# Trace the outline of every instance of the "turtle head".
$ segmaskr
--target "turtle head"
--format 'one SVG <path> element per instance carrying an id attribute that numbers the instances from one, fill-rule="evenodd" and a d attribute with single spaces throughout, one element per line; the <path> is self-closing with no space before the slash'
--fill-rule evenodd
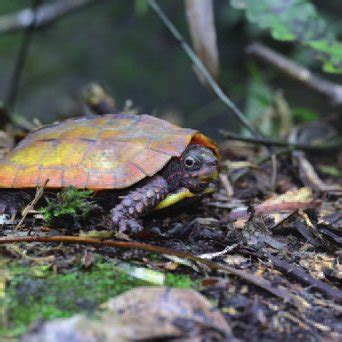
<path id="1" fill-rule="evenodd" d="M 162 173 L 163 178 L 167 181 L 168 185 L 169 195 L 163 201 L 159 203 L 156 209 L 161 209 L 174 204 L 186 198 L 213 192 L 215 191 L 218 180 L 218 162 L 217 158 L 211 149 L 198 144 L 190 144 L 183 153 L 180 158 L 174 158 L 165 168 Z"/>
<path id="2" fill-rule="evenodd" d="M 212 150 L 203 146 L 195 144 L 190 144 L 181 157 L 180 160 L 182 172 L 182 178 L 180 182 L 181 186 L 186 188 L 193 193 L 200 193 L 205 192 L 210 189 L 212 191 L 218 179 L 218 161 Z"/>

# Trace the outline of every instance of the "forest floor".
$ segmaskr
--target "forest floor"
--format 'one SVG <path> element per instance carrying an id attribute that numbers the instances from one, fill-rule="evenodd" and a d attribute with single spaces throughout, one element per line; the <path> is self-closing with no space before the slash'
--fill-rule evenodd
<path id="1" fill-rule="evenodd" d="M 211 304 L 220 310 L 235 337 L 244 340 L 342 340 L 341 316 L 342 292 L 339 288 L 342 275 L 341 250 L 342 205 L 337 177 L 332 176 L 331 169 L 321 167 L 316 161 L 321 159 L 318 154 L 308 158 L 301 152 L 292 152 L 277 157 L 276 163 L 267 161 L 259 165 L 250 162 L 267 155 L 266 149 L 239 142 L 229 142 L 222 147 L 221 187 L 215 194 L 197 202 L 152 214 L 144 220 L 145 230 L 136 236 L 122 236 L 105 228 L 106 215 L 92 216 L 72 229 L 63 225 L 63 216 L 57 226 L 44 224 L 41 213 L 32 209 L 19 227 L 9 224 L 3 226 L 0 239 L 44 236 L 58 239 L 54 242 L 7 243 L 1 245 L 0 264 L 1 336 L 14 339 L 32 329 L 39 329 L 43 321 L 63 317 L 69 317 L 80 312 L 93 312 L 100 304 L 132 288 L 153 285 L 195 289 L 209 299 Z M 328 170 L 329 174 L 320 171 L 319 177 L 304 163 L 312 159 L 317 170 Z M 144 309 L 144 315 L 151 316 L 157 299 Z M 123 241 L 122 249 L 109 246 L 104 241 Z M 62 244 L 63 237 L 71 235 L 82 240 Z M 201 337 L 205 338 L 206 332 L 201 329 Z M 96 245 L 90 242 L 95 239 L 100 242 Z M 184 328 L 184 338 L 190 332 Z M 169 248 L 168 253 L 158 247 Z M 320 186 L 325 188 L 317 189 L 317 178 Z M 206 261 L 195 260 L 191 255 Z"/>

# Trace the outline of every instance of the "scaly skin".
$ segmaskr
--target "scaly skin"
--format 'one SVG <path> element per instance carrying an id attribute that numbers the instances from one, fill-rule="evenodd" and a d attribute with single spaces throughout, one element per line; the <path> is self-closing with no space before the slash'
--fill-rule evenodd
<path id="1" fill-rule="evenodd" d="M 137 219 L 150 211 L 156 207 L 158 203 L 165 199 L 169 192 L 168 182 L 161 176 L 154 176 L 147 184 L 128 193 L 120 203 L 111 211 L 113 226 L 118 227 L 120 232 L 130 231 L 132 233 L 136 233 L 142 230 L 143 228 L 140 224 Z"/>

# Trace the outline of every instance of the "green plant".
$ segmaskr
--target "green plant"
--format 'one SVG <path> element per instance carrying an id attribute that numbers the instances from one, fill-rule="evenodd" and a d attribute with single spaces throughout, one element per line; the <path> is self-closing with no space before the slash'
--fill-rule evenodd
<path id="1" fill-rule="evenodd" d="M 342 73 L 342 43 L 337 40 L 334 33 L 328 27 L 328 23 L 320 16 L 315 7 L 310 1 L 306 0 L 232 0 L 231 3 L 234 8 L 245 10 L 246 16 L 248 21 L 256 24 L 262 29 L 268 29 L 274 39 L 281 41 L 295 41 L 311 49 L 315 55 L 323 62 L 323 68 L 325 72 Z"/>
<path id="2" fill-rule="evenodd" d="M 79 190 L 72 187 L 67 187 L 57 194 L 55 198 L 51 199 L 47 198 L 47 205 L 40 210 L 43 216 L 44 221 L 48 224 L 52 223 L 54 219 L 63 217 L 70 216 L 75 219 L 84 219 L 96 205 L 91 201 L 89 201 L 89 197 L 93 194 L 93 190 Z"/>

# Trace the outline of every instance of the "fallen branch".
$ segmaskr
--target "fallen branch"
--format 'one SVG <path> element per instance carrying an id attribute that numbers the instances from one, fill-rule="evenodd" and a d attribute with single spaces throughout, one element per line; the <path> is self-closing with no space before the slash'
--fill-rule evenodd
<path id="1" fill-rule="evenodd" d="M 49 24 L 59 19 L 67 14 L 74 12 L 86 6 L 99 1 L 100 0 L 65 0 L 63 1 L 55 1 L 55 2 L 39 6 L 36 10 L 30 8 L 24 9 L 14 14 L 10 14 L 4 15 L 0 17 L 0 35 L 18 31 L 26 29 L 31 26 L 35 20 L 35 28 L 40 28 Z"/>
<path id="2" fill-rule="evenodd" d="M 91 245 L 104 246 L 127 249 L 135 249 L 142 250 L 154 253 L 171 255 L 175 256 L 208 266 L 211 269 L 227 273 L 235 276 L 266 291 L 283 300 L 290 303 L 298 308 L 303 309 L 303 305 L 308 305 L 305 300 L 300 297 L 294 295 L 286 290 L 275 287 L 267 280 L 253 274 L 227 266 L 223 266 L 209 260 L 200 258 L 188 253 L 171 249 L 133 241 L 103 240 L 98 239 L 73 236 L 22 236 L 18 237 L 15 236 L 11 237 L 4 237 L 0 238 L 0 245 L 4 244 L 24 242 L 29 243 L 37 242 L 52 243 L 90 244 Z"/>
<path id="3" fill-rule="evenodd" d="M 160 7 L 155 0 L 148 0 L 149 5 L 157 15 L 165 26 L 173 36 L 178 42 L 188 57 L 195 66 L 197 71 L 201 74 L 217 97 L 229 108 L 230 108 L 235 116 L 240 122 L 243 126 L 247 128 L 253 135 L 257 137 L 261 137 L 260 133 L 259 133 L 253 128 L 240 110 L 228 97 L 221 88 L 211 75 L 207 69 L 202 62 L 191 48 L 184 38 Z"/>
<path id="4" fill-rule="evenodd" d="M 342 105 L 342 85 L 336 84 L 317 76 L 312 72 L 288 59 L 284 56 L 259 43 L 254 43 L 248 46 L 247 51 L 249 54 L 253 55 L 274 66 L 287 75 L 300 82 L 329 99 L 332 104 L 337 105 Z"/>
<path id="5" fill-rule="evenodd" d="M 242 141 L 247 143 L 263 145 L 268 146 L 287 147 L 291 147 L 295 149 L 310 151 L 325 151 L 331 149 L 338 149 L 342 148 L 342 140 L 338 139 L 330 143 L 319 144 L 315 145 L 311 144 L 300 144 L 289 142 L 276 140 L 268 138 L 259 138 L 247 137 L 231 132 L 223 130 L 219 130 L 219 132 L 225 139 L 230 140 Z"/>

